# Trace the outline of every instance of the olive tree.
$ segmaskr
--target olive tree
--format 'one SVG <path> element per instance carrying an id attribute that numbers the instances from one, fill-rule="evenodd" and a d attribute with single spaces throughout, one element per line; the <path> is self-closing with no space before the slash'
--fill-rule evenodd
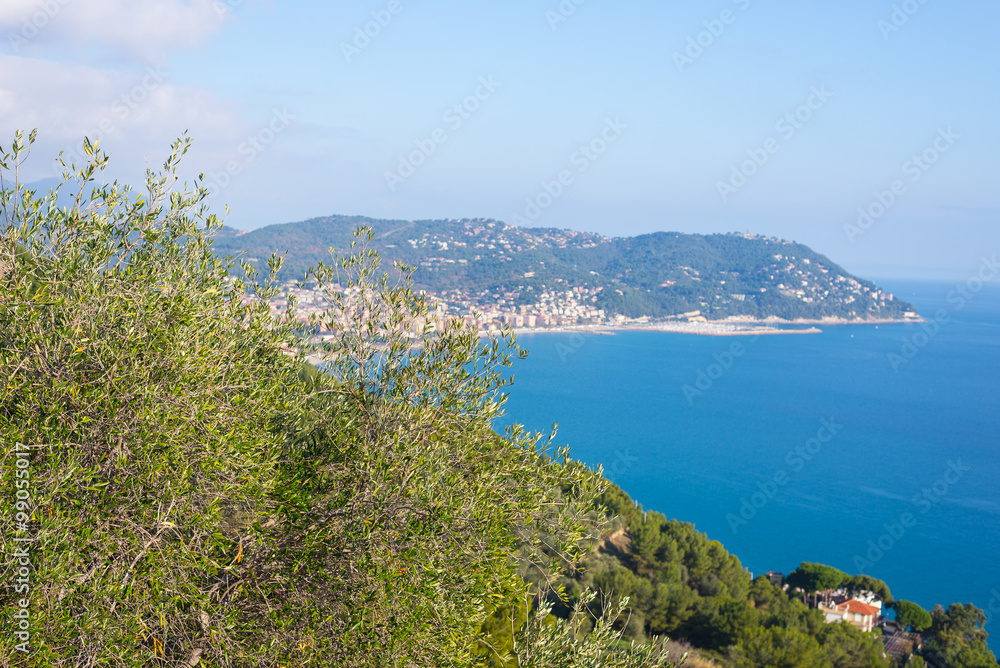
<path id="1" fill-rule="evenodd" d="M 87 141 L 88 164 L 65 166 L 66 180 L 57 190 L 41 196 L 19 184 L 18 172 L 35 137 L 19 134 L 10 149 L 0 152 L 2 227 L 0 238 L 0 434 L 4 448 L 3 490 L 13 489 L 11 462 L 17 447 L 29 453 L 28 521 L 16 525 L 8 512 L 2 517 L 6 555 L 16 546 L 28 545 L 31 575 L 27 592 L 2 591 L 4 615 L 22 599 L 30 603 L 30 645 L 14 649 L 9 633 L 0 637 L 0 653 L 39 666 L 80 665 L 194 665 L 200 657 L 234 656 L 240 644 L 240 612 L 229 582 L 241 569 L 244 555 L 262 541 L 259 524 L 270 512 L 284 440 L 271 423 L 296 394 L 297 367 L 281 348 L 291 332 L 271 319 L 266 304 L 229 277 L 230 265 L 212 256 L 209 237 L 222 223 L 204 207 L 205 189 L 177 187 L 177 167 L 190 142 L 184 138 L 175 142 L 161 174 L 148 171 L 144 190 L 137 192 L 116 182 L 99 186 L 108 157 Z M 72 200 L 69 206 L 57 206 L 60 190 Z"/>
<path id="2" fill-rule="evenodd" d="M 506 364 L 524 354 L 510 335 L 484 339 L 452 322 L 438 332 L 424 297 L 412 289 L 407 268 L 384 273 L 364 231 L 351 251 L 313 269 L 310 277 L 326 295 L 330 308 L 302 324 L 294 304 L 280 319 L 269 312 L 281 259 L 272 256 L 271 273 L 260 285 L 250 263 L 242 263 L 244 278 L 233 278 L 235 260 L 214 256 L 210 242 L 223 223 L 207 210 L 202 175 L 190 186 L 178 183 L 178 167 L 191 142 L 185 137 L 175 142 L 161 172 L 148 171 L 143 191 L 101 180 L 109 158 L 86 140 L 87 164 L 66 166 L 61 188 L 42 196 L 21 186 L 18 175 L 35 133 L 0 152 L 0 377 L 0 433 L 4 445 L 3 488 L 13 499 L 18 459 L 27 461 L 28 491 L 21 523 L 9 512 L 1 518 L 6 555 L 28 544 L 30 580 L 27 592 L 0 590 L 6 624 L 24 599 L 30 639 L 22 652 L 11 633 L 0 636 L 0 654 L 30 666 L 473 666 L 479 627 L 488 614 L 533 596 L 542 601 L 557 571 L 574 568 L 585 540 L 602 530 L 593 506 L 606 481 L 521 427 L 494 431 L 503 410 Z M 549 647 L 562 637 L 530 632 L 537 615 L 528 617 L 515 653 Z M 551 577 L 528 584 L 518 576 L 518 558 L 528 552 Z M 592 653 L 613 639 L 604 631 L 560 647 Z M 636 649 L 629 662 L 592 665 L 663 665 L 653 650 Z M 326 373 L 308 373 L 307 354 L 320 357 Z M 5 582 L 13 582 L 18 560 L 1 565 Z M 318 326 L 334 333 L 320 344 L 310 338 Z M 59 192 L 71 195 L 71 205 L 59 206 Z"/>

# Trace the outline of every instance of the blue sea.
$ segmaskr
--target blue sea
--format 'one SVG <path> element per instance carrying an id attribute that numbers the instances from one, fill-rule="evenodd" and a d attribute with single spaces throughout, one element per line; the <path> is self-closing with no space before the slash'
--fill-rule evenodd
<path id="1" fill-rule="evenodd" d="M 602 465 L 607 476 L 647 509 L 690 523 L 720 542 L 755 575 L 771 570 L 787 573 L 804 561 L 827 563 L 853 575 L 862 572 L 886 581 L 895 596 L 926 606 L 968 601 L 988 612 L 992 649 L 1000 646 L 1000 570 L 1000 287 L 991 284 L 879 281 L 883 287 L 917 306 L 927 324 L 825 326 L 820 334 L 724 337 L 629 331 L 615 335 L 535 334 L 518 337 L 531 354 L 514 365 L 506 419 L 547 434 L 558 423 L 556 443 L 570 445 L 572 457 L 593 466 Z"/>

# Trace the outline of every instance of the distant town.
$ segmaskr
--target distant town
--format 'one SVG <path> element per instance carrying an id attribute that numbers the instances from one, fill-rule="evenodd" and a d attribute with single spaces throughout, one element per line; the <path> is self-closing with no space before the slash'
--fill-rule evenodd
<path id="1" fill-rule="evenodd" d="M 409 324 L 410 334 L 415 337 L 429 330 L 443 332 L 448 325 L 467 327 L 485 334 L 497 333 L 507 327 L 524 332 L 577 330 L 594 331 L 621 329 L 660 329 L 701 334 L 726 334 L 779 332 L 772 326 L 786 322 L 774 317 L 762 320 L 745 315 L 729 316 L 721 320 L 708 320 L 699 309 L 657 319 L 648 316 L 628 317 L 621 314 L 609 314 L 593 305 L 601 288 L 575 288 L 563 291 L 542 292 L 534 304 L 516 304 L 517 292 L 490 293 L 486 291 L 474 292 L 458 289 L 441 294 L 425 293 L 429 310 L 427 316 L 414 318 Z M 331 306 L 326 291 L 289 281 L 282 285 L 283 294 L 294 296 L 297 319 L 305 324 L 311 316 L 319 316 Z M 269 302 L 272 313 L 277 316 L 285 313 L 288 308 L 288 298 L 276 297 Z M 334 290 L 343 293 L 348 308 L 356 302 L 357 290 L 330 286 Z M 802 321 L 809 324 L 840 324 L 851 321 L 830 317 L 817 321 Z M 903 315 L 907 319 L 920 319 L 916 312 L 908 311 Z M 884 299 L 893 301 L 893 294 L 885 294 Z M 864 290 L 866 286 L 856 285 L 857 289 Z M 784 330 L 795 333 L 804 330 Z"/>
<path id="2" fill-rule="evenodd" d="M 694 235 L 665 232 L 620 239 L 571 230 L 516 227 L 488 219 L 450 219 L 434 221 L 389 221 L 356 217 L 334 216 L 246 231 L 230 231 L 215 240 L 217 252 L 241 256 L 252 265 L 260 267 L 273 251 L 285 255 L 280 277 L 285 295 L 294 295 L 301 318 L 328 308 L 328 295 L 298 280 L 316 263 L 330 260 L 329 249 L 349 249 L 359 227 L 371 229 L 369 247 L 379 252 L 385 267 L 397 262 L 411 268 L 414 286 L 426 294 L 431 313 L 427 319 L 411 323 L 414 333 L 456 322 L 485 333 L 506 328 L 536 331 L 571 328 L 676 328 L 697 333 L 721 333 L 758 324 L 792 323 L 888 322 L 920 318 L 913 307 L 873 283 L 851 275 L 829 259 L 796 242 L 749 233 Z M 280 314 L 288 308 L 286 297 L 271 300 L 272 311 Z"/>

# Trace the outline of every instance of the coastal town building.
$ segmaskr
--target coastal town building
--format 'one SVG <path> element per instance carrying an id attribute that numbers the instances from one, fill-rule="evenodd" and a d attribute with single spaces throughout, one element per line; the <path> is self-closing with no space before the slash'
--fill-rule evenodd
<path id="1" fill-rule="evenodd" d="M 881 602 L 866 603 L 853 598 L 849 599 L 842 597 L 835 597 L 828 602 L 820 601 L 817 607 L 825 615 L 827 623 L 846 622 L 865 632 L 869 632 L 873 630 L 882 612 L 881 607 Z"/>

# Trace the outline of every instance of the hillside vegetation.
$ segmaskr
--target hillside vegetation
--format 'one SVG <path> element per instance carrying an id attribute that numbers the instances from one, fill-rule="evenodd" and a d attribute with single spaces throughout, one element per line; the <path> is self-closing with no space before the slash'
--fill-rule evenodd
<path id="1" fill-rule="evenodd" d="M 347 249 L 355 228 L 363 224 L 374 231 L 373 247 L 387 260 L 413 266 L 415 286 L 458 301 L 486 306 L 508 293 L 515 304 L 533 304 L 543 293 L 574 288 L 598 289 L 594 304 L 612 315 L 665 317 L 699 310 L 711 320 L 736 315 L 790 319 L 834 317 L 859 320 L 900 318 L 914 307 L 891 296 L 872 283 L 856 277 L 804 245 L 755 235 L 733 234 L 701 235 L 661 232 L 628 238 L 614 238 L 567 230 L 515 227 L 487 219 L 419 221 L 377 220 L 360 217 L 329 216 L 296 223 L 273 225 L 244 233 L 224 232 L 215 242 L 217 252 L 231 254 L 243 253 L 261 263 L 273 252 L 285 254 L 284 277 L 300 278 L 310 266 L 326 257 L 328 247 Z"/>
<path id="2" fill-rule="evenodd" d="M 511 339 L 483 341 L 465 330 L 451 330 L 414 342 L 403 335 L 402 320 L 426 311 L 425 301 L 405 284 L 388 283 L 362 233 L 352 256 L 315 268 L 314 280 L 355 286 L 362 297 L 335 339 L 309 352 L 291 321 L 272 319 L 265 301 L 273 292 L 267 277 L 260 286 L 229 278 L 233 266 L 212 254 L 208 238 L 222 224 L 202 206 L 208 190 L 177 185 L 175 173 L 190 141 L 178 140 L 160 173 L 151 173 L 139 194 L 116 182 L 98 187 L 108 157 L 87 142 L 88 165 L 67 167 L 74 206 L 56 207 L 58 192 L 42 196 L 18 187 L 16 175 L 33 140 L 20 135 L 0 156 L 2 231 L 0 238 L 0 436 L 4 445 L 2 533 L 4 544 L 0 664 L 19 666 L 324 666 L 349 667 L 472 666 L 484 645 L 478 631 L 489 613 L 533 594 L 517 572 L 521 547 L 545 549 L 539 567 L 558 572 L 576 563 L 582 541 L 600 532 L 602 519 L 592 508 L 604 481 L 521 430 L 498 434 L 490 426 L 501 410 L 502 369 L 519 350 Z M 516 657 L 519 666 L 604 666 L 624 668 L 674 665 L 657 643 L 617 646 L 616 609 L 601 610 L 590 634 L 578 634 L 576 622 L 540 623 L 540 607 L 492 657 Z M 305 352 L 325 353 L 332 361 L 325 375 L 304 365 Z"/>
<path id="3" fill-rule="evenodd" d="M 801 598 L 830 582 L 889 595 L 885 584 L 805 563 L 791 578 L 803 591 L 786 592 L 759 578 L 753 582 L 735 557 L 689 525 L 640 508 L 620 490 L 540 437 L 513 427 L 500 435 L 491 427 L 502 412 L 506 365 L 523 352 L 509 334 L 484 340 L 462 327 L 410 339 L 406 322 L 428 310 L 426 298 L 384 272 L 370 230 L 360 230 L 344 256 L 317 263 L 309 277 L 330 295 L 331 310 L 303 326 L 293 308 L 277 320 L 266 306 L 282 263 L 273 257 L 266 277 L 244 263 L 247 280 L 232 278 L 233 264 L 213 252 L 210 239 L 224 228 L 203 205 L 208 190 L 176 183 L 177 168 L 190 141 L 177 140 L 160 173 L 151 172 L 139 194 L 116 182 L 98 187 L 108 157 L 87 142 L 88 164 L 66 168 L 73 206 L 57 207 L 58 192 L 43 195 L 18 187 L 16 175 L 33 140 L 19 135 L 9 151 L 0 149 L 0 338 L 2 482 L 8 510 L 0 519 L 4 547 L 0 665 L 37 667 L 296 666 L 351 668 L 471 667 L 574 668 L 885 666 L 878 639 L 845 625 L 827 625 Z M 970 605 L 931 612 L 927 657 L 946 667 L 996 665 L 985 646 L 984 614 Z M 336 336 L 309 346 L 307 336 L 324 317 Z M 928 623 L 918 605 L 904 607 L 914 626 Z M 307 353 L 326 356 L 325 374 L 305 362 Z"/>
<path id="4" fill-rule="evenodd" d="M 813 666 L 817 668 L 893 668 L 896 664 L 885 656 L 878 633 L 865 633 L 845 623 L 827 624 L 822 613 L 806 604 L 816 594 L 840 588 L 853 595 L 876 595 L 885 605 L 895 607 L 899 623 L 924 633 L 926 643 L 921 653 L 941 667 L 995 667 L 998 661 L 986 646 L 985 614 L 973 605 L 953 604 L 946 609 L 939 606 L 929 613 L 910 601 L 895 601 L 886 583 L 865 575 L 851 576 L 827 565 L 804 563 L 786 577 L 790 590 L 775 587 L 765 576 L 751 577 L 736 557 L 688 523 L 669 519 L 660 512 L 646 511 L 619 488 L 610 484 L 599 500 L 599 506 L 612 523 L 604 537 L 580 563 L 574 572 L 561 574 L 556 582 L 569 594 L 568 603 L 555 611 L 567 613 L 579 595 L 590 590 L 601 592 L 596 604 L 615 604 L 623 597 L 629 598 L 628 617 L 619 622 L 625 637 L 639 640 L 656 635 L 667 636 L 691 646 L 720 665 L 736 668 L 761 668 Z M 525 568 L 524 573 L 529 580 L 538 572 Z"/>

